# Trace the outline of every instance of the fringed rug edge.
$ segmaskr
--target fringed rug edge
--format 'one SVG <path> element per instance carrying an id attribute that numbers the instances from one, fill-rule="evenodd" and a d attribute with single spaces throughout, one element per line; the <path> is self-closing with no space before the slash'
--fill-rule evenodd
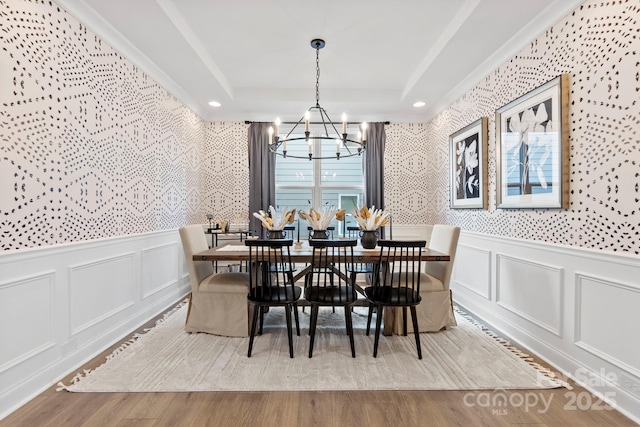
<path id="1" fill-rule="evenodd" d="M 455 313 L 466 319 L 471 324 L 479 329 L 495 341 L 503 346 L 512 353 L 517 356 L 541 374 L 554 383 L 558 384 L 558 387 L 563 387 L 573 391 L 573 387 L 568 383 L 558 377 L 556 372 L 551 369 L 544 366 L 537 362 L 535 362 L 532 356 L 513 345 L 507 340 L 498 335 L 485 325 L 481 323 L 472 316 L 457 306 L 454 306 Z"/>
<path id="2" fill-rule="evenodd" d="M 56 391 L 63 391 L 74 392 L 71 387 L 83 379 L 89 376 L 98 369 L 116 356 L 121 354 L 132 346 L 136 342 L 152 330 L 166 321 L 171 316 L 177 312 L 189 302 L 189 298 L 186 298 L 178 303 L 178 304 L 163 314 L 161 318 L 157 319 L 153 327 L 143 329 L 143 333 L 134 333 L 131 337 L 116 348 L 112 352 L 106 356 L 105 361 L 95 368 L 91 369 L 85 369 L 75 374 L 70 381 L 70 385 L 66 385 L 61 381 L 56 384 Z"/>

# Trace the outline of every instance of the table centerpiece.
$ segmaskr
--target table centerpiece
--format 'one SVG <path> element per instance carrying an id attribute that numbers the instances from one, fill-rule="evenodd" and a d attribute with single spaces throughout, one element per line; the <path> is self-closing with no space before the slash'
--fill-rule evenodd
<path id="1" fill-rule="evenodd" d="M 379 228 L 387 224 L 390 214 L 381 209 L 376 209 L 374 204 L 370 209 L 365 205 L 360 209 L 354 208 L 352 211 L 352 215 L 361 230 L 361 244 L 364 249 L 373 249 L 377 246 L 378 232 Z"/>
<path id="2" fill-rule="evenodd" d="M 312 238 L 319 239 L 328 238 L 327 229 L 334 218 L 339 221 L 345 220 L 344 219 L 346 211 L 343 209 L 338 209 L 333 206 L 328 206 L 323 209 L 310 208 L 308 212 L 300 210 L 298 212 L 299 217 L 307 222 L 312 229 Z"/>
<path id="3" fill-rule="evenodd" d="M 285 226 L 294 222 L 296 210 L 294 209 L 286 209 L 281 213 L 276 209 L 270 205 L 267 212 L 260 210 L 252 215 L 261 221 L 262 225 L 267 231 L 267 237 L 272 239 L 284 237 L 283 232 Z"/>

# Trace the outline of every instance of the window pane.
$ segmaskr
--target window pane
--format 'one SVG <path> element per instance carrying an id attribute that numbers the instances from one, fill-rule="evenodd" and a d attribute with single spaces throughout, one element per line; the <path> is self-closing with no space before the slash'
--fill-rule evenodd
<path id="1" fill-rule="evenodd" d="M 312 206 L 321 209 L 330 205 L 347 210 L 346 222 L 339 222 L 335 220 L 329 225 L 335 228 L 334 237 L 344 237 L 346 226 L 357 225 L 350 214 L 354 207 L 359 207 L 364 201 L 363 156 L 356 155 L 349 157 L 345 157 L 348 152 L 342 145 L 340 161 L 333 158 L 309 161 L 307 157 L 308 147 L 305 140 L 287 142 L 287 158 L 276 156 L 276 203 L 280 209 L 293 208 L 306 211 Z M 315 141 L 312 152 L 317 155 L 331 157 L 335 155 L 336 145 L 325 142 Z M 300 221 L 300 237 L 304 239 L 308 237 L 306 221 Z M 357 153 L 358 144 L 349 144 L 349 150 L 353 153 Z M 302 157 L 302 159 L 290 158 L 291 154 Z M 297 229 L 294 233 L 297 239 Z M 297 222 L 293 226 L 299 226 Z"/>
<path id="2" fill-rule="evenodd" d="M 339 160 L 334 158 L 322 160 L 322 164 L 321 185 L 342 186 L 358 186 L 363 185 L 363 171 L 362 166 L 363 156 L 356 155 L 351 157 L 341 157 Z M 357 153 L 357 144 L 348 144 L 351 152 Z M 325 150 L 330 150 L 327 143 Z M 346 152 L 343 148 L 343 154 Z"/>
<path id="3" fill-rule="evenodd" d="M 306 159 L 298 159 L 289 157 L 285 158 L 276 155 L 276 181 L 277 185 L 313 185 L 313 162 Z M 287 153 L 292 155 L 307 156 L 307 144 L 303 141 L 295 141 L 287 144 Z"/>
<path id="4" fill-rule="evenodd" d="M 335 220 L 330 225 L 336 227 L 337 235 L 341 237 L 345 235 L 346 226 L 358 226 L 351 214 L 351 211 L 356 207 L 360 207 L 364 198 L 363 189 L 323 189 L 322 194 L 322 202 L 323 206 L 334 205 L 336 208 L 345 209 L 347 214 L 344 222 L 339 222 Z"/>
<path id="5" fill-rule="evenodd" d="M 281 210 L 294 208 L 297 210 L 303 210 L 308 211 L 310 207 L 309 201 L 311 200 L 312 196 L 311 189 L 278 189 L 276 192 L 276 203 Z"/>

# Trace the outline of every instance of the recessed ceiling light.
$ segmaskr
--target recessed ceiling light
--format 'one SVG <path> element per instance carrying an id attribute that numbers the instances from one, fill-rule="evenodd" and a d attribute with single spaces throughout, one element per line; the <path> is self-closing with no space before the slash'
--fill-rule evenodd
<path id="1" fill-rule="evenodd" d="M 220 107 L 221 105 L 221 103 L 217 101 L 210 101 L 208 104 L 213 107 Z"/>
<path id="2" fill-rule="evenodd" d="M 413 104 L 414 107 L 423 107 L 427 104 L 423 101 L 418 101 Z"/>

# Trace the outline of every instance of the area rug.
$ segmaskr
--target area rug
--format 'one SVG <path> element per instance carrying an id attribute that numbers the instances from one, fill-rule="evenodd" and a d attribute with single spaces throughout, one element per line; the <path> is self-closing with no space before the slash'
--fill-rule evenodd
<path id="1" fill-rule="evenodd" d="M 490 332 L 461 311 L 455 313 L 459 325 L 447 331 L 421 334 L 423 360 L 418 359 L 413 336 L 381 336 L 377 358 L 372 358 L 373 336 L 365 336 L 366 310 L 358 309 L 352 314 L 357 358 L 352 358 L 342 310 L 321 309 L 316 335 L 313 357 L 308 357 L 308 330 L 310 310 L 300 311 L 301 336 L 294 336 L 295 357 L 290 359 L 283 309 L 272 308 L 266 315 L 263 335 L 255 337 L 252 358 L 247 358 L 248 338 L 230 338 L 201 333 L 190 334 L 183 331 L 187 307 L 183 302 L 145 333 L 136 335 L 109 355 L 105 363 L 94 370 L 78 373 L 68 386 L 60 383 L 58 389 L 74 392 L 174 392 L 207 391 L 378 390 L 455 390 L 490 389 L 533 389 L 562 387 L 567 385 L 554 378 L 552 373 L 533 363 L 529 357 Z"/>

